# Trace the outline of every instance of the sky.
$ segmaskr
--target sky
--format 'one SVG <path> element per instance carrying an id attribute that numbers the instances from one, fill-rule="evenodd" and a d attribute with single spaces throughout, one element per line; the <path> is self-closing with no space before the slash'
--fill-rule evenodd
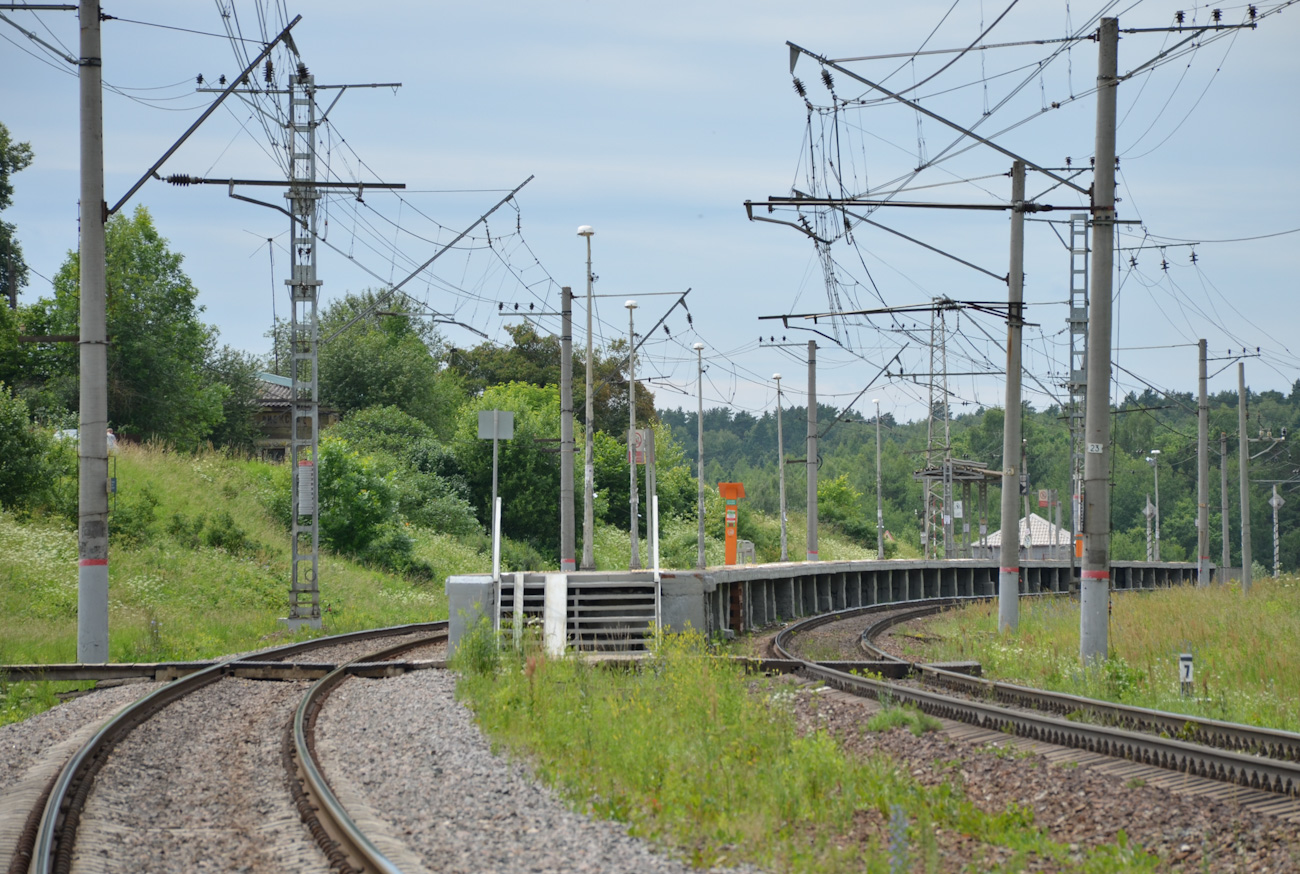
<path id="1" fill-rule="evenodd" d="M 803 210 L 823 246 L 795 227 L 747 220 L 744 202 L 801 193 L 1005 208 L 1011 159 L 833 69 L 828 90 L 816 58 L 803 54 L 794 69 L 809 102 L 795 92 L 788 41 L 829 60 L 856 75 L 919 99 L 922 107 L 1088 189 L 1095 134 L 1097 44 L 1087 38 L 1101 15 L 1118 17 L 1122 31 L 1117 115 L 1119 251 L 1116 255 L 1112 397 L 1147 389 L 1195 392 L 1197 338 L 1210 343 L 1210 393 L 1236 390 L 1236 361 L 1243 349 L 1249 388 L 1288 392 L 1300 375 L 1300 173 L 1297 169 L 1300 4 L 1256 3 L 1257 29 L 1171 33 L 1181 8 L 1184 28 L 1213 21 L 1213 8 L 1152 0 L 1125 3 L 969 0 L 906 3 L 661 2 L 656 4 L 379 2 L 367 4 L 104 2 L 106 201 L 114 205 L 217 96 L 195 90 L 236 74 L 294 15 L 293 43 L 318 85 L 389 85 L 318 91 L 317 167 L 322 180 L 403 183 L 402 192 L 336 190 L 322 202 L 318 264 L 322 303 L 407 280 L 405 310 L 435 313 L 447 343 L 506 342 L 517 312 L 557 312 L 561 285 L 576 292 L 574 343 L 585 343 L 586 243 L 576 230 L 590 224 L 596 344 L 628 335 L 628 299 L 641 336 L 668 314 L 641 348 L 637 377 L 651 381 L 659 408 L 696 407 L 696 342 L 704 343 L 703 403 L 761 414 L 774 408 L 777 371 L 787 406 L 806 403 L 806 341 L 817 340 L 819 401 L 872 416 L 872 402 L 902 422 L 925 417 L 931 371 L 947 371 L 952 415 L 1003 405 L 1006 325 L 996 314 L 972 310 L 845 317 L 783 323 L 768 316 L 1006 299 L 1010 219 L 1006 209 L 855 207 L 872 225 Z M 0 122 L 35 151 L 35 163 L 14 177 L 13 222 L 33 275 L 21 301 L 51 294 L 50 280 L 77 244 L 78 103 L 74 12 L 6 12 L 0 30 Z M 288 219 L 277 210 L 230 198 L 225 184 L 178 187 L 150 179 L 123 208 L 146 207 L 191 279 L 220 342 L 261 355 L 273 316 L 287 316 Z M 1086 211 L 1087 197 L 1032 171 L 1026 190 L 1053 211 L 1031 214 L 1025 232 L 1025 399 L 1040 410 L 1068 398 L 1069 215 Z M 158 171 L 213 179 L 284 180 L 284 96 L 231 96 Z M 422 272 L 414 271 L 527 179 L 520 193 Z M 241 186 L 235 193 L 283 207 L 282 188 Z M 272 56 L 277 88 L 295 60 L 281 46 Z M 1245 5 L 1221 6 L 1223 24 L 1246 22 Z M 798 223 L 796 212 L 755 207 L 755 215 Z M 558 317 L 534 316 L 540 330 L 559 331 Z"/>

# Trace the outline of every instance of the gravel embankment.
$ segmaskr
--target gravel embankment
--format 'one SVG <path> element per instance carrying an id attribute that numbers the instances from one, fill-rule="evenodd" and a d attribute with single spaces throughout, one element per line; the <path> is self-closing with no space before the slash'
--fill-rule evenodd
<path id="1" fill-rule="evenodd" d="M 78 748 L 90 739 L 104 721 L 131 702 L 157 688 L 155 683 L 132 683 L 105 689 L 74 699 L 19 723 L 0 726 L 0 872 L 8 869 L 13 851 L 28 815 L 48 785 Z"/>
<path id="2" fill-rule="evenodd" d="M 532 780 L 526 767 L 494 755 L 466 709 L 454 700 L 454 675 L 441 671 L 423 671 L 388 680 L 350 680 L 333 694 L 317 721 L 318 756 L 337 794 L 349 793 L 345 806 L 388 824 L 388 838 L 381 846 L 387 853 L 394 844 L 404 846 L 418 867 L 403 870 L 462 872 L 681 872 L 698 870 L 651 849 L 647 843 L 630 837 L 620 824 L 593 819 L 573 811 L 561 800 Z"/>
<path id="3" fill-rule="evenodd" d="M 877 705 L 849 696 L 816 692 L 807 686 L 797 686 L 792 702 L 801 731 L 826 730 L 838 737 L 843 748 L 858 755 L 886 754 L 920 783 L 931 786 L 947 781 L 961 787 L 964 795 L 986 811 L 999 812 L 1016 803 L 1033 809 L 1033 821 L 1055 841 L 1080 850 L 1115 843 L 1119 833 L 1161 858 L 1171 870 L 1265 872 L 1300 871 L 1300 831 L 1294 823 L 1225 802 L 1171 791 L 1103 774 L 1091 768 L 1054 764 L 1038 754 L 1006 745 L 995 749 L 938 731 L 918 737 L 902 729 L 883 734 L 862 731 L 862 722 Z M 856 642 L 869 619 L 861 617 L 821 626 L 797 637 L 794 648 L 823 653 L 839 647 L 844 659 L 858 658 Z M 1007 861 L 1005 854 L 975 846 L 969 838 L 954 832 L 935 832 L 946 870 L 956 870 L 982 852 L 989 868 Z M 892 627 L 875 645 L 901 657 L 905 638 L 924 633 L 925 618 Z M 860 815 L 858 840 L 873 835 L 887 840 L 889 824 L 883 816 Z M 1041 871 L 1053 866 L 1039 862 Z"/>
<path id="4" fill-rule="evenodd" d="M 281 746 L 286 724 L 308 684 L 300 682 L 266 682 L 225 678 L 168 706 L 120 743 L 97 776 L 82 816 L 72 872 L 177 872 L 213 871 L 248 872 L 325 872 L 329 864 L 301 822 L 288 791 Z"/>
<path id="5" fill-rule="evenodd" d="M 1300 870 L 1300 835 L 1295 824 L 1227 803 L 1181 794 L 1118 779 L 1087 768 L 1052 764 L 1045 757 L 1008 746 L 995 750 L 935 732 L 916 737 L 902 728 L 887 733 L 863 732 L 864 703 L 838 694 L 824 694 L 802 685 L 790 699 L 801 731 L 824 729 L 837 736 L 843 748 L 856 755 L 884 754 L 892 758 L 902 772 L 928 787 L 950 781 L 981 809 L 995 814 L 1016 803 L 1033 809 L 1033 820 L 1052 840 L 1079 849 L 1115 844 L 1121 829 L 1133 841 L 1165 861 L 1171 870 L 1227 872 L 1288 872 Z M 983 858 L 986 871 L 1010 860 L 1008 854 L 981 845 L 954 831 L 935 831 L 944 871 L 962 871 L 972 859 Z M 871 835 L 888 841 L 888 819 L 872 812 L 860 814 L 853 837 L 864 842 Z M 1054 864 L 1031 859 L 1026 870 L 1055 870 Z"/>

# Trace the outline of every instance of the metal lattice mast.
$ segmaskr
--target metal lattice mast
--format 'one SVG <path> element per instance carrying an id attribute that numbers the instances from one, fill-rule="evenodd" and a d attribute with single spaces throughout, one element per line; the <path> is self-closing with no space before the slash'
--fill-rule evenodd
<path id="1" fill-rule="evenodd" d="M 1070 560 L 1074 566 L 1074 546 L 1081 532 L 1084 454 L 1083 445 L 1087 383 L 1086 360 L 1087 356 L 1088 288 L 1089 251 L 1088 246 L 1088 216 L 1082 212 L 1070 215 L 1070 306 L 1068 320 L 1070 349 L 1068 387 L 1070 393 L 1069 424 L 1071 437 L 1072 533 Z"/>
<path id="2" fill-rule="evenodd" d="M 929 411 L 927 425 L 926 469 L 933 472 L 937 461 L 942 464 L 943 475 L 939 477 L 927 477 L 925 481 L 925 515 L 923 552 L 927 558 L 947 557 L 951 539 L 951 512 L 952 490 L 946 352 L 946 317 L 943 305 L 947 299 L 936 296 L 931 314 L 929 385 Z M 943 437 L 939 436 L 935 413 L 941 406 Z M 943 381 L 936 386 L 936 376 Z M 936 391 L 940 397 L 936 402 Z"/>
<path id="3" fill-rule="evenodd" d="M 940 311 L 940 352 L 942 371 L 943 439 L 943 493 L 941 511 L 944 541 L 942 557 L 946 559 L 953 557 L 953 471 L 951 451 L 951 438 L 947 356 L 946 351 L 946 314 Z"/>
<path id="4" fill-rule="evenodd" d="M 292 499 L 292 577 L 288 622 L 290 630 L 306 625 L 320 629 L 321 619 L 318 573 L 320 537 L 317 466 L 319 462 L 318 321 L 318 290 L 320 282 L 316 277 L 315 238 L 319 192 L 316 186 L 315 134 L 315 79 L 301 65 L 296 75 L 289 78 L 289 189 L 286 194 L 292 215 L 291 276 L 287 281 L 291 298 L 291 458 L 293 482 Z"/>

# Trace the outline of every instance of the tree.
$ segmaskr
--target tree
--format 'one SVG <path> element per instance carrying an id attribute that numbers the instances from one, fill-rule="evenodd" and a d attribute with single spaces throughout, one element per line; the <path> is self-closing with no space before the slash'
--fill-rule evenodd
<path id="1" fill-rule="evenodd" d="M 11 223 L 0 220 L 0 292 L 10 299 L 11 305 L 16 304 L 18 291 L 27 281 L 27 269 L 20 246 L 16 238 L 16 227 Z M 13 186 L 9 177 L 31 165 L 34 156 L 30 144 L 13 142 L 7 127 L 0 122 L 0 213 L 12 204 Z"/>
<path id="2" fill-rule="evenodd" d="M 209 356 L 203 368 L 209 379 L 227 389 L 222 405 L 223 418 L 212 430 L 209 439 L 214 445 L 237 451 L 251 451 L 261 433 L 256 421 L 261 391 L 257 374 L 261 368 L 259 359 L 253 355 L 226 345 Z"/>
<path id="3" fill-rule="evenodd" d="M 467 350 L 451 350 L 448 357 L 449 365 L 462 375 L 466 391 L 472 396 L 478 396 L 491 386 L 514 382 L 539 386 L 558 386 L 560 381 L 560 342 L 556 336 L 539 334 L 531 323 L 505 327 L 513 342 L 508 347 L 486 342 Z M 593 422 L 595 430 L 625 436 L 628 420 L 627 340 L 617 339 L 606 350 L 593 350 Z M 585 362 L 575 351 L 573 361 L 575 426 L 581 431 L 585 413 Z M 653 393 L 638 379 L 636 391 L 637 419 L 643 423 L 657 419 Z"/>
<path id="4" fill-rule="evenodd" d="M 449 361 L 463 376 L 466 390 L 472 396 L 479 396 L 489 387 L 511 382 L 525 383 L 537 386 L 558 385 L 560 380 L 560 357 L 561 345 L 558 337 L 549 334 L 541 335 L 529 321 L 518 325 L 506 325 L 505 329 L 512 339 L 511 346 L 501 346 L 487 341 L 467 350 L 453 350 Z M 580 360 L 574 354 L 573 373 L 583 373 Z"/>
<path id="5" fill-rule="evenodd" d="M 440 439 L 448 439 L 455 428 L 455 414 L 466 396 L 459 375 L 441 366 L 442 341 L 432 325 L 405 315 L 381 315 L 383 307 L 374 308 L 378 296 L 372 291 L 350 294 L 326 307 L 319 318 L 322 343 L 319 348 L 320 401 L 346 414 L 376 406 L 393 406 L 429 425 Z M 274 330 L 274 341 L 279 350 L 280 374 L 289 375 L 289 326 L 281 321 Z M 331 340 L 332 335 L 358 316 L 362 317 Z M 361 316 L 373 308 L 375 312 Z"/>
<path id="6" fill-rule="evenodd" d="M 498 443 L 498 492 L 503 504 L 502 531 L 511 538 L 524 541 L 548 555 L 557 555 L 559 545 L 559 455 L 545 452 L 547 448 L 557 448 L 559 433 L 559 392 L 555 386 L 539 387 L 519 382 L 487 388 L 481 397 L 465 405 L 460 414 L 456 434 L 451 446 L 470 487 L 471 500 L 484 526 L 490 529 L 490 501 L 492 477 L 492 441 L 478 438 L 478 411 L 483 410 L 508 410 L 514 412 L 514 433 L 512 438 Z"/>
<path id="7" fill-rule="evenodd" d="M 0 381 L 0 506 L 13 508 L 24 506 L 39 487 L 42 473 L 40 461 L 43 451 L 41 436 L 32 428 L 27 408 L 22 399 L 13 397 L 8 387 Z"/>
<path id="8" fill-rule="evenodd" d="M 110 421 L 120 432 L 141 439 L 158 439 L 183 448 L 198 447 L 223 420 L 223 406 L 230 389 L 212 381 L 205 367 L 215 345 L 216 330 L 200 322 L 196 288 L 180 267 L 184 257 L 171 251 L 144 207 L 137 207 L 132 216 L 114 215 L 106 225 L 107 324 L 108 336 L 108 409 Z M 54 299 L 41 299 L 31 308 L 29 328 L 35 323 L 48 333 L 77 334 L 79 323 L 79 253 L 72 251 L 54 279 Z M 58 344 L 44 360 L 46 387 L 70 410 L 77 407 L 78 352 L 75 344 Z"/>

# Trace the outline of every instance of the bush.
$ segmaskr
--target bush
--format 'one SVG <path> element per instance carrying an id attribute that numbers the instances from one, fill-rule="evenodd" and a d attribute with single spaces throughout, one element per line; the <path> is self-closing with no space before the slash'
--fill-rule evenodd
<path id="1" fill-rule="evenodd" d="M 119 495 L 116 501 L 110 504 L 109 527 L 110 537 L 119 545 L 136 545 L 146 542 L 150 537 L 156 518 L 156 509 L 159 504 L 159 499 L 153 488 L 146 481 L 138 491 L 131 491 Z"/>
<path id="2" fill-rule="evenodd" d="M 15 396 L 5 384 L 0 383 L 0 506 L 27 512 L 50 500 L 48 487 L 63 465 L 58 462 L 67 453 L 58 453 L 51 439 L 33 427 L 26 402 Z"/>

